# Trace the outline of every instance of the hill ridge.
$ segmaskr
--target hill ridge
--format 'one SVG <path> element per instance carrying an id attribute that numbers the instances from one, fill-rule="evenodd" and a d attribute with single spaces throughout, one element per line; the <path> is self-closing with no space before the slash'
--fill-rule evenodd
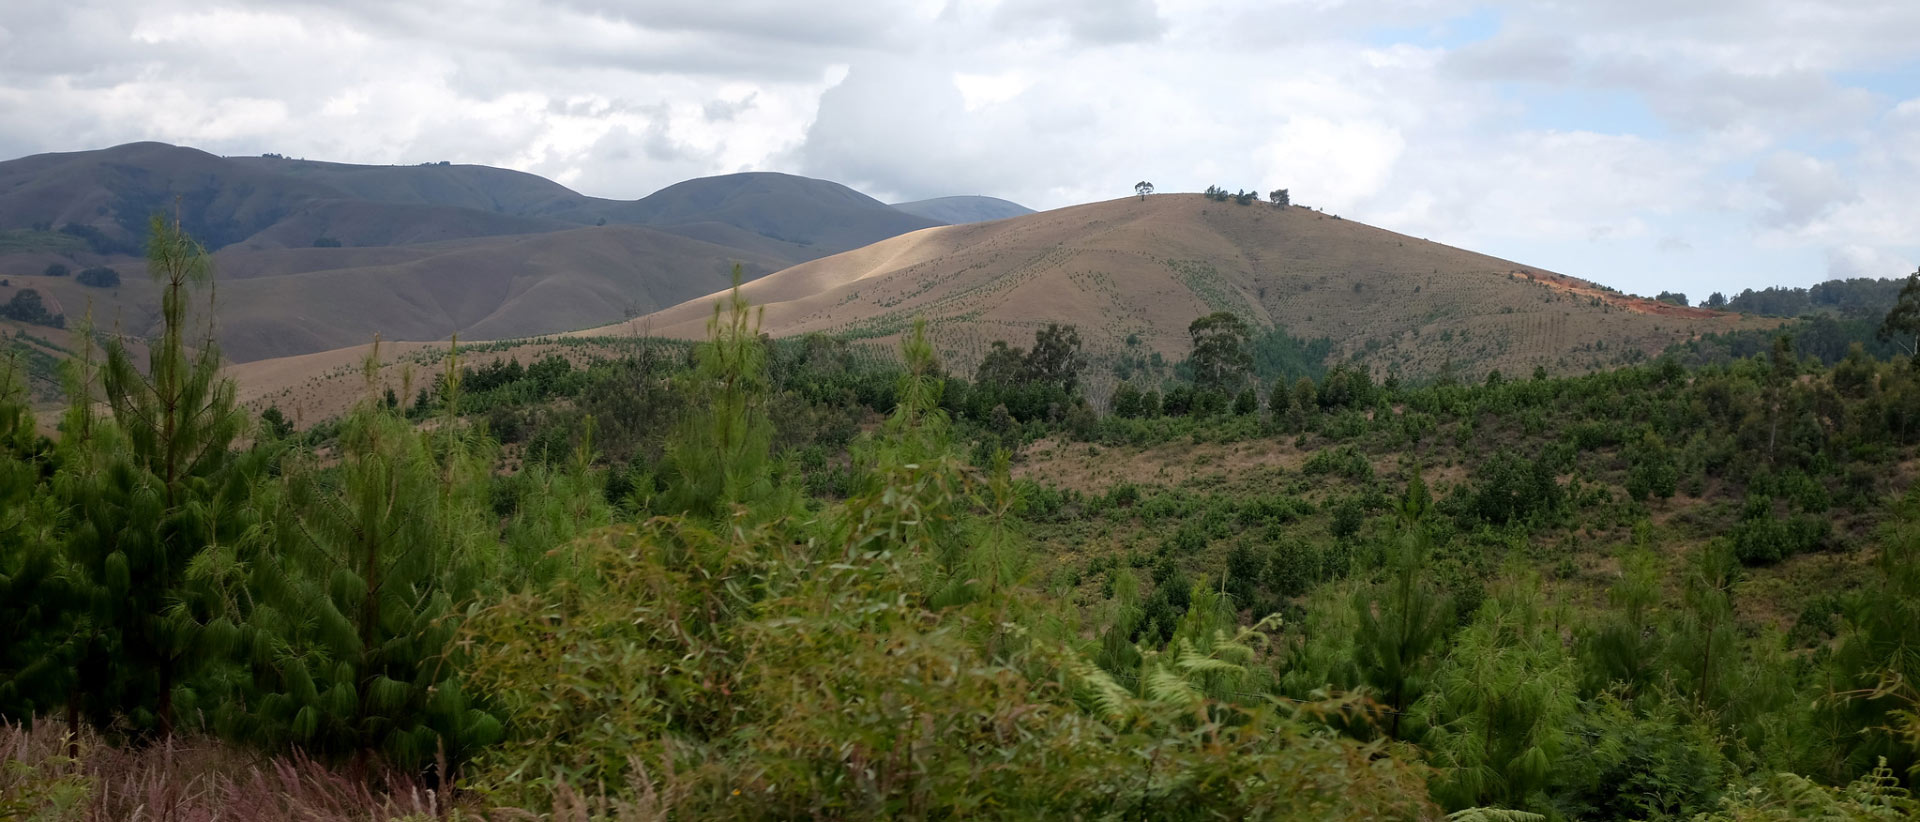
<path id="1" fill-rule="evenodd" d="M 1479 376 L 1493 370 L 1576 372 L 1650 354 L 1698 333 L 1739 327 L 1747 321 L 1735 315 L 1656 304 L 1541 268 L 1429 241 L 1300 207 L 1242 206 L 1183 193 L 1079 205 L 995 222 L 939 227 L 901 235 L 852 252 L 799 264 L 743 286 L 748 300 L 766 307 L 765 329 L 777 336 L 818 332 L 875 338 L 899 334 L 916 316 L 927 319 L 946 358 L 968 368 L 995 338 L 1022 345 L 1050 321 L 1076 324 L 1089 350 L 1109 361 L 1155 352 L 1175 360 L 1187 352 L 1186 324 L 1204 313 L 1227 309 L 1260 326 L 1280 326 L 1297 335 L 1332 338 L 1337 359 L 1357 361 L 1385 374 Z M 696 336 L 715 294 L 646 317 L 655 334 Z"/>

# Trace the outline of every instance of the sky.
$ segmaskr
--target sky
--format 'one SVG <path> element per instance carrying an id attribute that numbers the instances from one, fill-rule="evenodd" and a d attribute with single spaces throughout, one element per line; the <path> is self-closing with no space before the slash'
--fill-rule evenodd
<path id="1" fill-rule="evenodd" d="M 631 199 L 691 177 L 756 169 L 835 179 L 888 202 L 956 194 L 989 194 L 1043 209 L 1126 196 L 1144 179 L 1163 192 L 1288 187 L 1296 204 L 1641 293 L 1727 291 L 1855 276 L 1904 277 L 1920 256 L 1920 3 L 1912 0 L 1114 0 L 278 0 L 7 0 L 0 18 L 0 158 L 156 140 L 234 155 L 265 153 L 359 163 L 477 162 L 543 174 L 590 195 Z"/>

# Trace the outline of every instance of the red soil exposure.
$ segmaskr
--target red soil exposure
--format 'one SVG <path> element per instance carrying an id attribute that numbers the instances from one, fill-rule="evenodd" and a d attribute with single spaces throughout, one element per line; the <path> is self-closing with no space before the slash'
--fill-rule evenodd
<path id="1" fill-rule="evenodd" d="M 1509 273 L 1513 278 L 1524 278 L 1553 289 L 1583 297 L 1598 299 L 1606 303 L 1635 313 L 1693 319 L 1710 319 L 1732 315 L 1728 313 L 1700 307 L 1688 307 L 1604 290 L 1590 282 L 1557 274 L 1521 270 Z"/>

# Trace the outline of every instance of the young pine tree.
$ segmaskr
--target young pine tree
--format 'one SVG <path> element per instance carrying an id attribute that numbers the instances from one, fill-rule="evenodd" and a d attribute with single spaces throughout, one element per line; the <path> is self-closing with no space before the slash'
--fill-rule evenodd
<path id="1" fill-rule="evenodd" d="M 279 491 L 283 499 L 274 548 L 257 557 L 263 604 L 252 614 L 263 643 L 258 674 L 264 694 L 251 718 L 256 734 L 276 745 L 293 744 L 330 754 L 379 752 L 403 767 L 417 767 L 443 753 L 457 762 L 501 735 L 500 723 L 466 697 L 455 640 L 461 611 L 501 569 L 498 540 L 485 505 L 487 465 L 450 415 L 434 433 L 421 432 L 372 391 L 373 359 L 369 359 L 369 394 L 340 426 L 338 466 L 325 466 L 313 455 L 288 462 Z"/>
<path id="2" fill-rule="evenodd" d="M 102 647 L 82 679 L 96 722 L 121 713 L 133 729 L 171 736 L 182 714 L 198 705 L 198 686 L 215 684 L 195 677 L 211 663 L 227 658 L 240 636 L 237 628 L 224 614 L 236 547 L 256 531 L 247 464 L 233 459 L 232 447 L 247 421 L 235 404 L 233 382 L 219 377 L 220 355 L 210 336 L 188 343 L 188 301 L 195 286 L 210 282 L 210 262 L 205 250 L 174 223 L 156 215 L 152 222 L 147 265 L 161 292 L 162 336 L 151 343 L 146 371 L 138 370 L 124 345 L 110 342 L 103 383 L 117 436 L 91 435 L 98 471 L 74 485 L 70 556 L 84 582 L 97 589 L 92 616 L 103 634 Z"/>
<path id="3" fill-rule="evenodd" d="M 1412 711 L 1425 730 L 1424 741 L 1431 761 L 1442 769 L 1442 777 L 1433 784 L 1434 797 L 1443 805 L 1455 809 L 1479 805 L 1521 808 L 1543 806 L 1542 788 L 1573 748 L 1566 727 L 1578 707 L 1575 665 L 1561 643 L 1558 627 L 1545 609 L 1536 579 L 1506 582 L 1501 591 L 1484 603 L 1472 623 L 1458 635 L 1447 658 L 1433 676 L 1432 686 Z"/>
<path id="4" fill-rule="evenodd" d="M 1401 528 L 1398 545 L 1390 559 L 1388 580 L 1356 592 L 1352 603 L 1357 619 L 1353 652 L 1355 669 L 1388 713 L 1385 723 L 1389 734 L 1400 739 L 1403 713 L 1425 692 L 1436 652 L 1443 643 L 1453 619 L 1452 603 L 1426 580 L 1432 541 L 1427 522 L 1433 504 L 1422 481 L 1416 473 L 1399 505 Z"/>
<path id="5" fill-rule="evenodd" d="M 780 494 L 772 469 L 771 444 L 775 428 L 765 410 L 770 391 L 767 370 L 767 355 L 759 333 L 759 311 L 751 310 L 738 289 L 740 269 L 734 271 L 736 286 L 724 306 L 717 304 L 708 324 L 708 339 L 695 349 L 695 367 L 683 387 L 692 404 L 676 436 L 667 443 L 661 469 L 666 485 L 658 514 L 687 513 L 707 520 L 731 515 L 737 507 L 751 511 L 767 510 L 754 504 Z"/>
<path id="6" fill-rule="evenodd" d="M 1607 597 L 1610 608 L 1598 621 L 1597 626 L 1583 638 L 1580 645 L 1586 668 L 1585 693 L 1596 694 L 1611 687 L 1619 687 L 1629 699 L 1653 684 L 1659 675 L 1662 640 L 1656 619 L 1660 596 L 1660 579 L 1655 555 L 1644 547 L 1636 547 L 1622 557 L 1622 576 L 1608 590 Z"/>
<path id="7" fill-rule="evenodd" d="M 1912 785 L 1920 783 L 1920 647 L 1916 647 L 1916 626 L 1920 626 L 1920 495 L 1910 493 L 1898 506 L 1896 520 L 1885 529 L 1875 580 L 1850 603 L 1847 613 L 1847 628 L 1825 671 L 1830 697 L 1822 702 L 1827 721 L 1841 732 L 1835 746 L 1836 778 L 1864 774 L 1882 758 Z"/>
<path id="8" fill-rule="evenodd" d="M 49 444 L 36 432 L 16 357 L 0 358 L 0 721 L 27 722 L 65 702 L 72 673 L 63 652 L 78 627 L 71 622 L 86 609 L 68 582 L 57 534 L 58 517 L 48 480 L 56 461 Z"/>

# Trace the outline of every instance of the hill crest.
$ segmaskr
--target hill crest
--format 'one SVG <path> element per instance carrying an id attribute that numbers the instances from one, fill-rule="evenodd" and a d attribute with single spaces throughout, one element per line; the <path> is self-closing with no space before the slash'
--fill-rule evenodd
<path id="1" fill-rule="evenodd" d="M 1047 322 L 1073 323 L 1096 360 L 1108 364 L 1158 353 L 1169 360 L 1184 357 L 1190 345 L 1186 325 L 1208 312 L 1230 311 L 1261 327 L 1280 327 L 1297 336 L 1331 338 L 1334 360 L 1362 363 L 1382 375 L 1479 377 L 1489 372 L 1582 371 L 1649 355 L 1697 334 L 1743 327 L 1755 321 L 1735 315 L 1656 304 L 1553 272 L 1392 232 L 1303 208 L 1219 203 L 1197 195 L 1164 194 L 1076 206 L 994 222 L 927 229 L 786 269 L 743 287 L 748 300 L 765 307 L 764 329 L 777 336 L 819 332 L 869 338 L 893 337 L 923 316 L 948 363 L 969 369 L 996 339 L 1024 346 Z M 697 337 L 714 299 L 710 296 L 644 318 L 656 334 Z"/>

